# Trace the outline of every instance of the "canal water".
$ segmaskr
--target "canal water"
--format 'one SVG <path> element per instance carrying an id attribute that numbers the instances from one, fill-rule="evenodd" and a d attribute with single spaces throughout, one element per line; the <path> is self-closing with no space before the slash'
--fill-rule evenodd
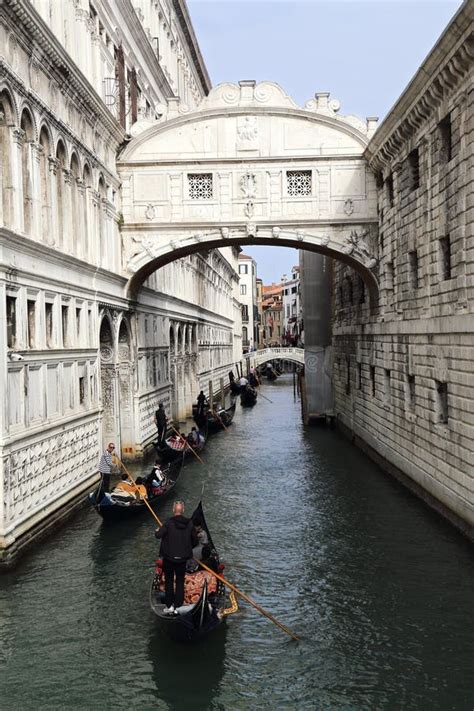
<path id="1" fill-rule="evenodd" d="M 227 564 L 226 575 L 303 638 L 297 644 L 246 604 L 201 646 L 177 646 L 158 634 L 148 604 L 148 590 L 158 546 L 150 516 L 126 525 L 105 526 L 93 510 L 83 509 L 67 526 L 39 546 L 12 572 L 0 578 L 0 709 L 5 710 L 53 709 L 228 710 L 267 709 L 474 710 L 474 634 L 473 611 L 474 565 L 471 547 L 460 535 L 374 465 L 334 430 L 302 427 L 299 402 L 294 397 L 290 375 L 261 389 L 272 403 L 260 397 L 255 409 L 238 410 L 229 433 L 221 432 L 210 439 L 204 454 L 205 467 L 194 461 L 184 468 L 177 493 L 191 508 L 202 498 L 213 538 Z M 170 512 L 171 502 L 158 513 L 165 518 Z"/>

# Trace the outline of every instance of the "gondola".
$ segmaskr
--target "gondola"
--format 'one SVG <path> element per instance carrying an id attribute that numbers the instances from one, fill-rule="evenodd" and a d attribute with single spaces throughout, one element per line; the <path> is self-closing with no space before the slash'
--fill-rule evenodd
<path id="1" fill-rule="evenodd" d="M 213 409 L 215 410 L 205 409 L 202 416 L 197 415 L 197 405 L 193 405 L 193 416 L 198 425 L 201 425 L 207 417 L 207 426 L 209 432 L 214 432 L 224 428 L 223 426 L 227 427 L 231 424 L 235 414 L 236 404 L 235 399 L 227 409 L 217 407 Z"/>
<path id="2" fill-rule="evenodd" d="M 255 405 L 257 400 L 257 393 L 256 389 L 250 386 L 246 386 L 246 387 L 241 393 L 240 398 L 242 407 L 251 407 Z"/>
<path id="3" fill-rule="evenodd" d="M 118 521 L 132 518 L 148 510 L 148 508 L 143 500 L 127 501 L 120 497 L 112 494 L 104 495 L 99 485 L 99 489 L 89 495 L 89 500 L 99 514 L 107 521 Z M 153 507 L 166 498 L 172 491 L 175 487 L 180 476 L 184 460 L 182 456 L 171 463 L 161 471 L 166 478 L 166 484 L 158 490 L 156 490 L 148 496 L 147 500 L 149 505 Z"/>
<path id="4" fill-rule="evenodd" d="M 159 448 L 157 442 L 154 443 L 155 448 L 162 462 L 171 462 L 177 459 L 184 454 L 184 458 L 193 457 L 193 454 L 189 446 L 188 447 L 184 440 L 180 440 L 174 436 L 172 431 L 170 430 L 165 438 L 163 445 Z M 199 427 L 199 433 L 201 440 L 197 445 L 193 446 L 193 450 L 199 454 L 204 449 L 208 435 L 207 421 L 204 421 Z"/>
<path id="5" fill-rule="evenodd" d="M 160 559 L 157 563 L 150 591 L 150 604 L 160 628 L 176 641 L 196 642 L 204 638 L 212 631 L 220 626 L 230 612 L 235 612 L 237 608 L 234 598 L 232 607 L 226 609 L 226 590 L 224 584 L 216 579 L 209 573 L 200 569 L 193 573 L 187 573 L 185 581 L 185 604 L 177 610 L 177 614 L 170 615 L 164 612 L 164 583 Z M 224 566 L 220 562 L 218 553 L 213 543 L 204 515 L 201 502 L 192 515 L 193 520 L 199 519 L 207 534 L 211 553 L 205 564 L 213 564 L 218 571 L 222 571 Z M 199 596 L 197 600 L 186 603 L 186 594 L 192 598 Z M 201 592 L 191 592 L 202 584 Z"/>
<path id="6" fill-rule="evenodd" d="M 268 380 L 273 381 L 274 381 L 277 379 L 278 375 L 276 371 L 271 367 L 272 368 L 267 368 L 265 374 Z"/>

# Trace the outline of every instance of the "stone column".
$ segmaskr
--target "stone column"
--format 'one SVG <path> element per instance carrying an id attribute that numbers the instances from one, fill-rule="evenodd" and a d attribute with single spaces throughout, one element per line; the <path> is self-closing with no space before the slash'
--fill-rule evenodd
<path id="1" fill-rule="evenodd" d="M 71 191 L 73 177 L 72 172 L 68 169 L 63 168 L 61 172 L 58 175 L 58 179 L 63 180 L 63 189 L 62 193 L 63 203 L 63 229 L 62 242 L 64 251 L 70 254 L 73 253 L 72 237 L 73 231 L 73 220 L 76 216 L 72 216 Z"/>
<path id="2" fill-rule="evenodd" d="M 22 233 L 24 232 L 23 192 L 22 159 L 22 153 L 23 143 L 26 137 L 25 132 L 21 129 L 16 128 L 12 130 L 12 143 L 11 166 L 13 191 L 12 200 L 12 226 L 13 230 Z"/>
<path id="3" fill-rule="evenodd" d="M 58 169 L 60 164 L 58 159 L 52 156 L 48 157 L 50 191 L 51 209 L 51 226 L 50 235 L 48 239 L 48 245 L 53 246 L 59 244 L 58 215 L 57 193 L 57 189 L 56 185 Z"/>
<path id="4" fill-rule="evenodd" d="M 87 237 L 85 225 L 86 219 L 86 190 L 85 183 L 81 178 L 76 178 L 77 202 L 77 222 L 76 231 L 77 243 L 75 253 L 80 258 L 87 259 Z"/>
<path id="5" fill-rule="evenodd" d="M 42 198 L 41 191 L 40 168 L 40 163 L 43 152 L 43 147 L 39 144 L 31 142 L 30 146 L 31 152 L 30 156 L 31 162 L 31 167 L 32 189 L 31 193 L 32 203 L 31 226 L 31 236 L 36 239 L 41 239 L 42 233 Z"/>

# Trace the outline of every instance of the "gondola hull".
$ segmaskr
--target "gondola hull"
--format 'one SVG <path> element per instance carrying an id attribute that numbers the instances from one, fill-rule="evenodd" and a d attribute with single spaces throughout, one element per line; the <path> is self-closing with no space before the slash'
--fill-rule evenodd
<path id="1" fill-rule="evenodd" d="M 107 497 L 102 496 L 98 502 L 96 492 L 89 494 L 89 501 L 94 507 L 98 513 L 105 521 L 110 522 L 120 521 L 132 519 L 150 510 L 143 500 L 130 503 L 121 503 L 116 501 L 112 501 Z M 164 474 L 169 478 L 169 485 L 156 494 L 148 497 L 147 502 L 153 508 L 157 507 L 161 501 L 167 498 L 171 493 L 177 484 L 181 471 L 183 460 L 170 464 L 168 468 L 164 470 Z"/>
<path id="2" fill-rule="evenodd" d="M 257 392 L 253 390 L 249 390 L 248 388 L 242 392 L 240 398 L 242 407 L 252 407 L 256 404 L 257 398 Z"/>
<path id="3" fill-rule="evenodd" d="M 197 413 L 197 406 L 193 406 L 193 416 L 198 425 L 201 425 L 207 419 L 207 427 L 209 432 L 215 432 L 227 427 L 231 424 L 235 414 L 236 405 L 235 400 L 228 409 L 223 410 L 221 409 L 215 409 L 214 412 L 205 409 L 203 416 L 199 416 Z"/>
<path id="4" fill-rule="evenodd" d="M 204 425 L 200 426 L 199 432 L 203 439 L 200 444 L 196 445 L 191 448 L 185 444 L 184 444 L 183 448 L 175 449 L 167 443 L 170 438 L 165 439 L 164 445 L 162 447 L 158 447 L 156 441 L 154 444 L 156 450 L 160 458 L 161 462 L 166 463 L 173 462 L 184 455 L 184 459 L 190 458 L 194 458 L 193 451 L 199 454 L 204 449 L 208 435 L 208 429 L 206 421 L 202 424 Z"/>
<path id="5" fill-rule="evenodd" d="M 178 614 L 171 615 L 164 612 L 165 606 L 164 593 L 162 589 L 161 574 L 155 571 L 150 590 L 150 605 L 155 616 L 156 622 L 160 629 L 174 640 L 181 642 L 198 642 L 206 637 L 223 623 L 227 617 L 224 611 L 226 604 L 226 593 L 224 585 L 217 580 L 215 590 L 209 595 L 208 588 L 208 579 L 203 585 L 198 601 L 193 604 L 184 605 L 178 609 Z M 219 558 L 206 523 L 201 502 L 192 515 L 192 519 L 199 519 L 208 536 L 208 544 L 213 553 L 214 559 L 218 564 Z"/>

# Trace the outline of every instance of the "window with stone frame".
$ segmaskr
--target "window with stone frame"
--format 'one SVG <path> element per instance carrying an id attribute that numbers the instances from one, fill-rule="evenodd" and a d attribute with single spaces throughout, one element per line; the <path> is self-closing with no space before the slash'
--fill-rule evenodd
<path id="1" fill-rule="evenodd" d="M 45 318 L 46 340 L 46 346 L 50 349 L 53 345 L 53 306 L 54 306 L 52 302 L 46 301 L 45 304 Z"/>
<path id="2" fill-rule="evenodd" d="M 357 373 L 356 388 L 359 390 L 363 389 L 362 388 L 362 363 L 358 362 L 357 363 Z"/>
<path id="3" fill-rule="evenodd" d="M 345 392 L 346 394 L 350 394 L 351 390 L 351 375 L 350 358 L 346 358 L 346 379 Z"/>
<path id="4" fill-rule="evenodd" d="M 411 374 L 405 374 L 405 395 L 406 411 L 413 413 L 415 410 L 416 399 L 415 380 L 415 376 Z"/>
<path id="5" fill-rule="evenodd" d="M 201 174 L 188 174 L 188 190 L 189 198 L 193 200 L 209 200 L 213 198 L 213 177 L 212 173 L 203 173 Z"/>
<path id="6" fill-rule="evenodd" d="M 387 177 L 385 181 L 386 191 L 388 204 L 390 208 L 394 206 L 394 188 L 393 175 L 391 172 Z"/>
<path id="7" fill-rule="evenodd" d="M 452 132 L 451 115 L 449 114 L 439 122 L 438 127 L 440 143 L 439 158 L 442 163 L 448 163 L 452 157 Z"/>
<path id="8" fill-rule="evenodd" d="M 441 280 L 448 280 L 452 278 L 451 259 L 451 249 L 450 236 L 448 235 L 439 239 L 439 274 Z"/>
<path id="9" fill-rule="evenodd" d="M 295 171 L 287 171 L 287 194 L 293 197 L 310 196 L 312 193 L 312 170 L 297 170 Z"/>
<path id="10" fill-rule="evenodd" d="M 409 190 L 414 191 L 419 188 L 420 182 L 420 165 L 419 152 L 418 148 L 413 149 L 408 156 L 409 180 Z"/>
<path id="11" fill-rule="evenodd" d="M 417 250 L 412 250 L 408 252 L 409 274 L 409 279 L 410 287 L 414 290 L 418 288 L 418 255 Z"/>
<path id="12" fill-rule="evenodd" d="M 447 382 L 435 381 L 436 391 L 436 406 L 437 422 L 441 424 L 447 424 L 449 419 L 448 404 L 448 391 Z"/>
<path id="13" fill-rule="evenodd" d="M 371 364 L 370 369 L 370 375 L 371 387 L 372 397 L 375 397 L 376 393 L 376 383 L 375 370 L 375 366 Z"/>
<path id="14" fill-rule="evenodd" d="M 12 295 L 7 295 L 6 300 L 6 310 L 7 332 L 7 344 L 8 348 L 15 348 L 17 341 L 17 297 Z"/>
<path id="15" fill-rule="evenodd" d="M 35 348 L 36 338 L 36 299 L 27 299 L 27 338 L 28 348 L 32 349 Z"/>
<path id="16" fill-rule="evenodd" d="M 391 401 L 391 373 L 390 369 L 384 369 L 384 395 L 385 405 L 389 405 Z"/>

